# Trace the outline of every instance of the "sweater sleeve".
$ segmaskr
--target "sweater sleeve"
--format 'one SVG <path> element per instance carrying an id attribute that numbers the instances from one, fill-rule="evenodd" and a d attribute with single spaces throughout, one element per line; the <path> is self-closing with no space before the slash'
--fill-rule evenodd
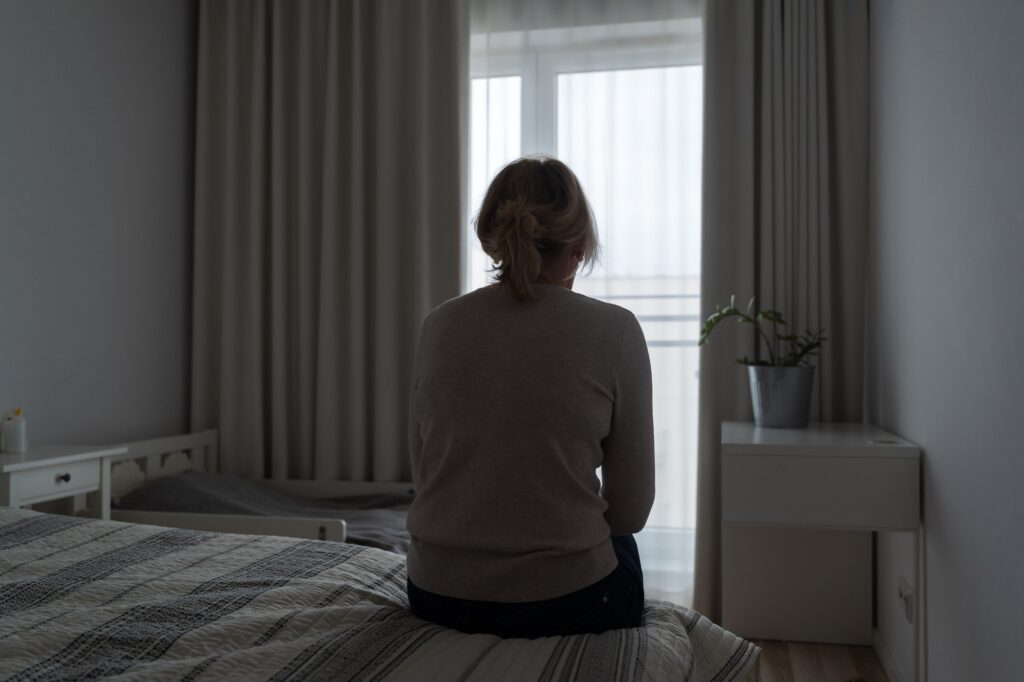
<path id="1" fill-rule="evenodd" d="M 654 437 L 652 407 L 652 383 L 650 361 L 645 338 L 639 323 L 633 315 L 629 313 L 624 330 L 619 360 L 616 368 L 611 430 L 602 443 L 604 455 L 602 470 L 602 495 L 609 506 L 604 515 L 613 536 L 637 533 L 644 527 L 653 503 L 655 491 Z"/>

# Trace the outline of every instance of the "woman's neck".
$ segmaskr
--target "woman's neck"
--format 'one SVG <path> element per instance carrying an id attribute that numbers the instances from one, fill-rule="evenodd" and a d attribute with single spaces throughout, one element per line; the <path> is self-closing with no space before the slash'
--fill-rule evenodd
<path id="1" fill-rule="evenodd" d="M 560 255 L 544 260 L 539 275 L 535 281 L 539 283 L 565 287 L 571 291 L 579 263 L 572 255 L 569 249 L 565 249 Z"/>

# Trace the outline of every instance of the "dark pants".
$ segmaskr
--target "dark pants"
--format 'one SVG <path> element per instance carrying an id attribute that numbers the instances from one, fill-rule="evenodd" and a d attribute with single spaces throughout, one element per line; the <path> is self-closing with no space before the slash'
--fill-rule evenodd
<path id="1" fill-rule="evenodd" d="M 636 542 L 632 535 L 612 538 L 612 544 L 620 564 L 611 574 L 594 584 L 564 596 L 540 601 L 512 603 L 465 600 L 435 594 L 422 590 L 409 581 L 407 588 L 412 611 L 419 617 L 443 626 L 470 633 L 490 633 L 506 638 L 528 638 L 600 632 L 612 629 L 642 626 L 644 602 L 643 576 Z"/>

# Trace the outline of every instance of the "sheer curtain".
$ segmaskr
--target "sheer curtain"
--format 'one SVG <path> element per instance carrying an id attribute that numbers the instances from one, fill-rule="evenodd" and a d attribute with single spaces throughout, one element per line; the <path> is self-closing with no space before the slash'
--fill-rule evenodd
<path id="1" fill-rule="evenodd" d="M 638 316 L 647 337 L 654 375 L 658 496 L 647 528 L 639 538 L 650 594 L 689 604 L 692 598 L 694 529 L 696 525 L 698 358 L 700 280 L 702 97 L 703 78 L 701 5 L 689 0 L 652 0 L 626 3 L 583 0 L 553 3 L 536 0 L 472 0 L 470 15 L 470 174 L 468 215 L 475 215 L 489 180 L 503 164 L 524 154 L 541 153 L 557 156 L 576 171 L 594 207 L 602 248 L 600 262 L 590 274 L 577 279 L 576 291 L 627 307 Z M 489 282 L 488 263 L 468 223 L 465 227 L 467 262 L 463 289 L 472 290 Z"/>

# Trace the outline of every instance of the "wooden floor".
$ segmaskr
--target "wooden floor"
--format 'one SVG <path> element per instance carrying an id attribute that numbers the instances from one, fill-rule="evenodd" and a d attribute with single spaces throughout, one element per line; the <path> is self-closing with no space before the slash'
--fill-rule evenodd
<path id="1" fill-rule="evenodd" d="M 756 641 L 762 650 L 760 661 L 760 682 L 889 682 L 873 649 L 867 646 L 846 646 L 770 641 Z"/>

